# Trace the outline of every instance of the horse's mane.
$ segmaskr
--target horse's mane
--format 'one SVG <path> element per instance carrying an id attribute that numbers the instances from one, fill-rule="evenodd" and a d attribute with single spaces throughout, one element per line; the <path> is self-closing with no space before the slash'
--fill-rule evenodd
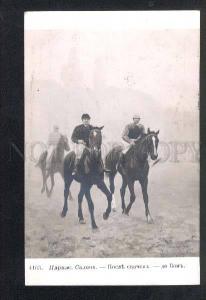
<path id="1" fill-rule="evenodd" d="M 153 134 L 155 134 L 155 132 L 152 132 L 148 133 L 144 133 L 141 137 L 135 144 L 135 145 L 128 150 L 127 154 L 130 159 L 138 161 L 143 159 L 141 158 L 145 156 L 147 152 L 146 153 L 145 147 L 147 147 L 147 138 Z"/>

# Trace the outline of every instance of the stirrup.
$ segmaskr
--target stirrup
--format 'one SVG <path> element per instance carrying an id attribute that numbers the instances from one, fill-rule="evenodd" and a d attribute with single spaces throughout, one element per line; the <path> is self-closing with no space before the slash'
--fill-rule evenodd
<path id="1" fill-rule="evenodd" d="M 122 152 L 119 159 L 119 164 L 122 164 L 122 166 L 125 162 L 125 154 Z"/>
<path id="2" fill-rule="evenodd" d="M 76 166 L 72 172 L 72 176 L 76 175 L 78 171 Z"/>
<path id="3" fill-rule="evenodd" d="M 113 172 L 109 169 L 105 168 L 102 170 L 106 173 L 110 173 Z"/>

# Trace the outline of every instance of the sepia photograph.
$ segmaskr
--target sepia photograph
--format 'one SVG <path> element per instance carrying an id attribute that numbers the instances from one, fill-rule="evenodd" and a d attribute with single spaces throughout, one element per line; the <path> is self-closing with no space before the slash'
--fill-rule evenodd
<path id="1" fill-rule="evenodd" d="M 93 258 L 199 258 L 199 79 L 200 45 L 199 12 L 183 11 L 153 11 L 141 12 L 133 11 L 77 12 L 25 12 L 25 19 L 25 145 L 25 259 L 63 258 L 61 259 Z"/>

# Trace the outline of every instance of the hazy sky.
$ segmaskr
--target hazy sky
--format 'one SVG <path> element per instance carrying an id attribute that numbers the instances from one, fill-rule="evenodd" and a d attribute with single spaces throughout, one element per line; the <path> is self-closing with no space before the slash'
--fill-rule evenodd
<path id="1" fill-rule="evenodd" d="M 162 132 L 167 131 L 167 127 L 171 127 L 164 112 L 170 108 L 175 109 L 184 119 L 184 111 L 189 112 L 192 117 L 188 122 L 198 121 L 199 64 L 199 29 L 141 29 L 133 27 L 129 28 L 103 28 L 99 29 L 94 26 L 85 31 L 83 22 L 77 29 L 39 30 L 25 30 L 25 64 L 26 118 L 29 122 L 27 127 L 32 127 L 26 133 L 34 138 L 45 138 L 54 123 L 58 123 L 68 135 L 76 124 L 79 123 L 81 114 L 86 111 L 91 114 L 95 123 L 115 124 L 113 129 L 114 135 L 120 135 L 125 123 L 130 122 L 133 112 L 141 113 L 143 122 L 152 127 L 164 127 Z M 112 139 L 111 129 L 106 128 Z M 179 129 L 174 127 L 174 131 Z"/>

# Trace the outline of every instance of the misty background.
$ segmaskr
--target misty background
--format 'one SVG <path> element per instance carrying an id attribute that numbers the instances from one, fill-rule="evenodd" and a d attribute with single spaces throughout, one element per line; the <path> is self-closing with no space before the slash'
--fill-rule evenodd
<path id="1" fill-rule="evenodd" d="M 138 30 L 98 30 L 94 31 L 66 30 L 25 30 L 25 139 L 27 143 L 38 141 L 46 142 L 54 124 L 59 125 L 60 131 L 70 137 L 75 126 L 81 123 L 81 113 L 89 113 L 91 117 L 91 124 L 99 126 L 104 124 L 103 137 L 103 142 L 120 142 L 123 128 L 127 123 L 131 122 L 133 113 L 140 113 L 142 124 L 155 130 L 160 129 L 160 139 L 166 141 L 198 141 L 199 133 L 199 29 L 192 29 Z"/>

